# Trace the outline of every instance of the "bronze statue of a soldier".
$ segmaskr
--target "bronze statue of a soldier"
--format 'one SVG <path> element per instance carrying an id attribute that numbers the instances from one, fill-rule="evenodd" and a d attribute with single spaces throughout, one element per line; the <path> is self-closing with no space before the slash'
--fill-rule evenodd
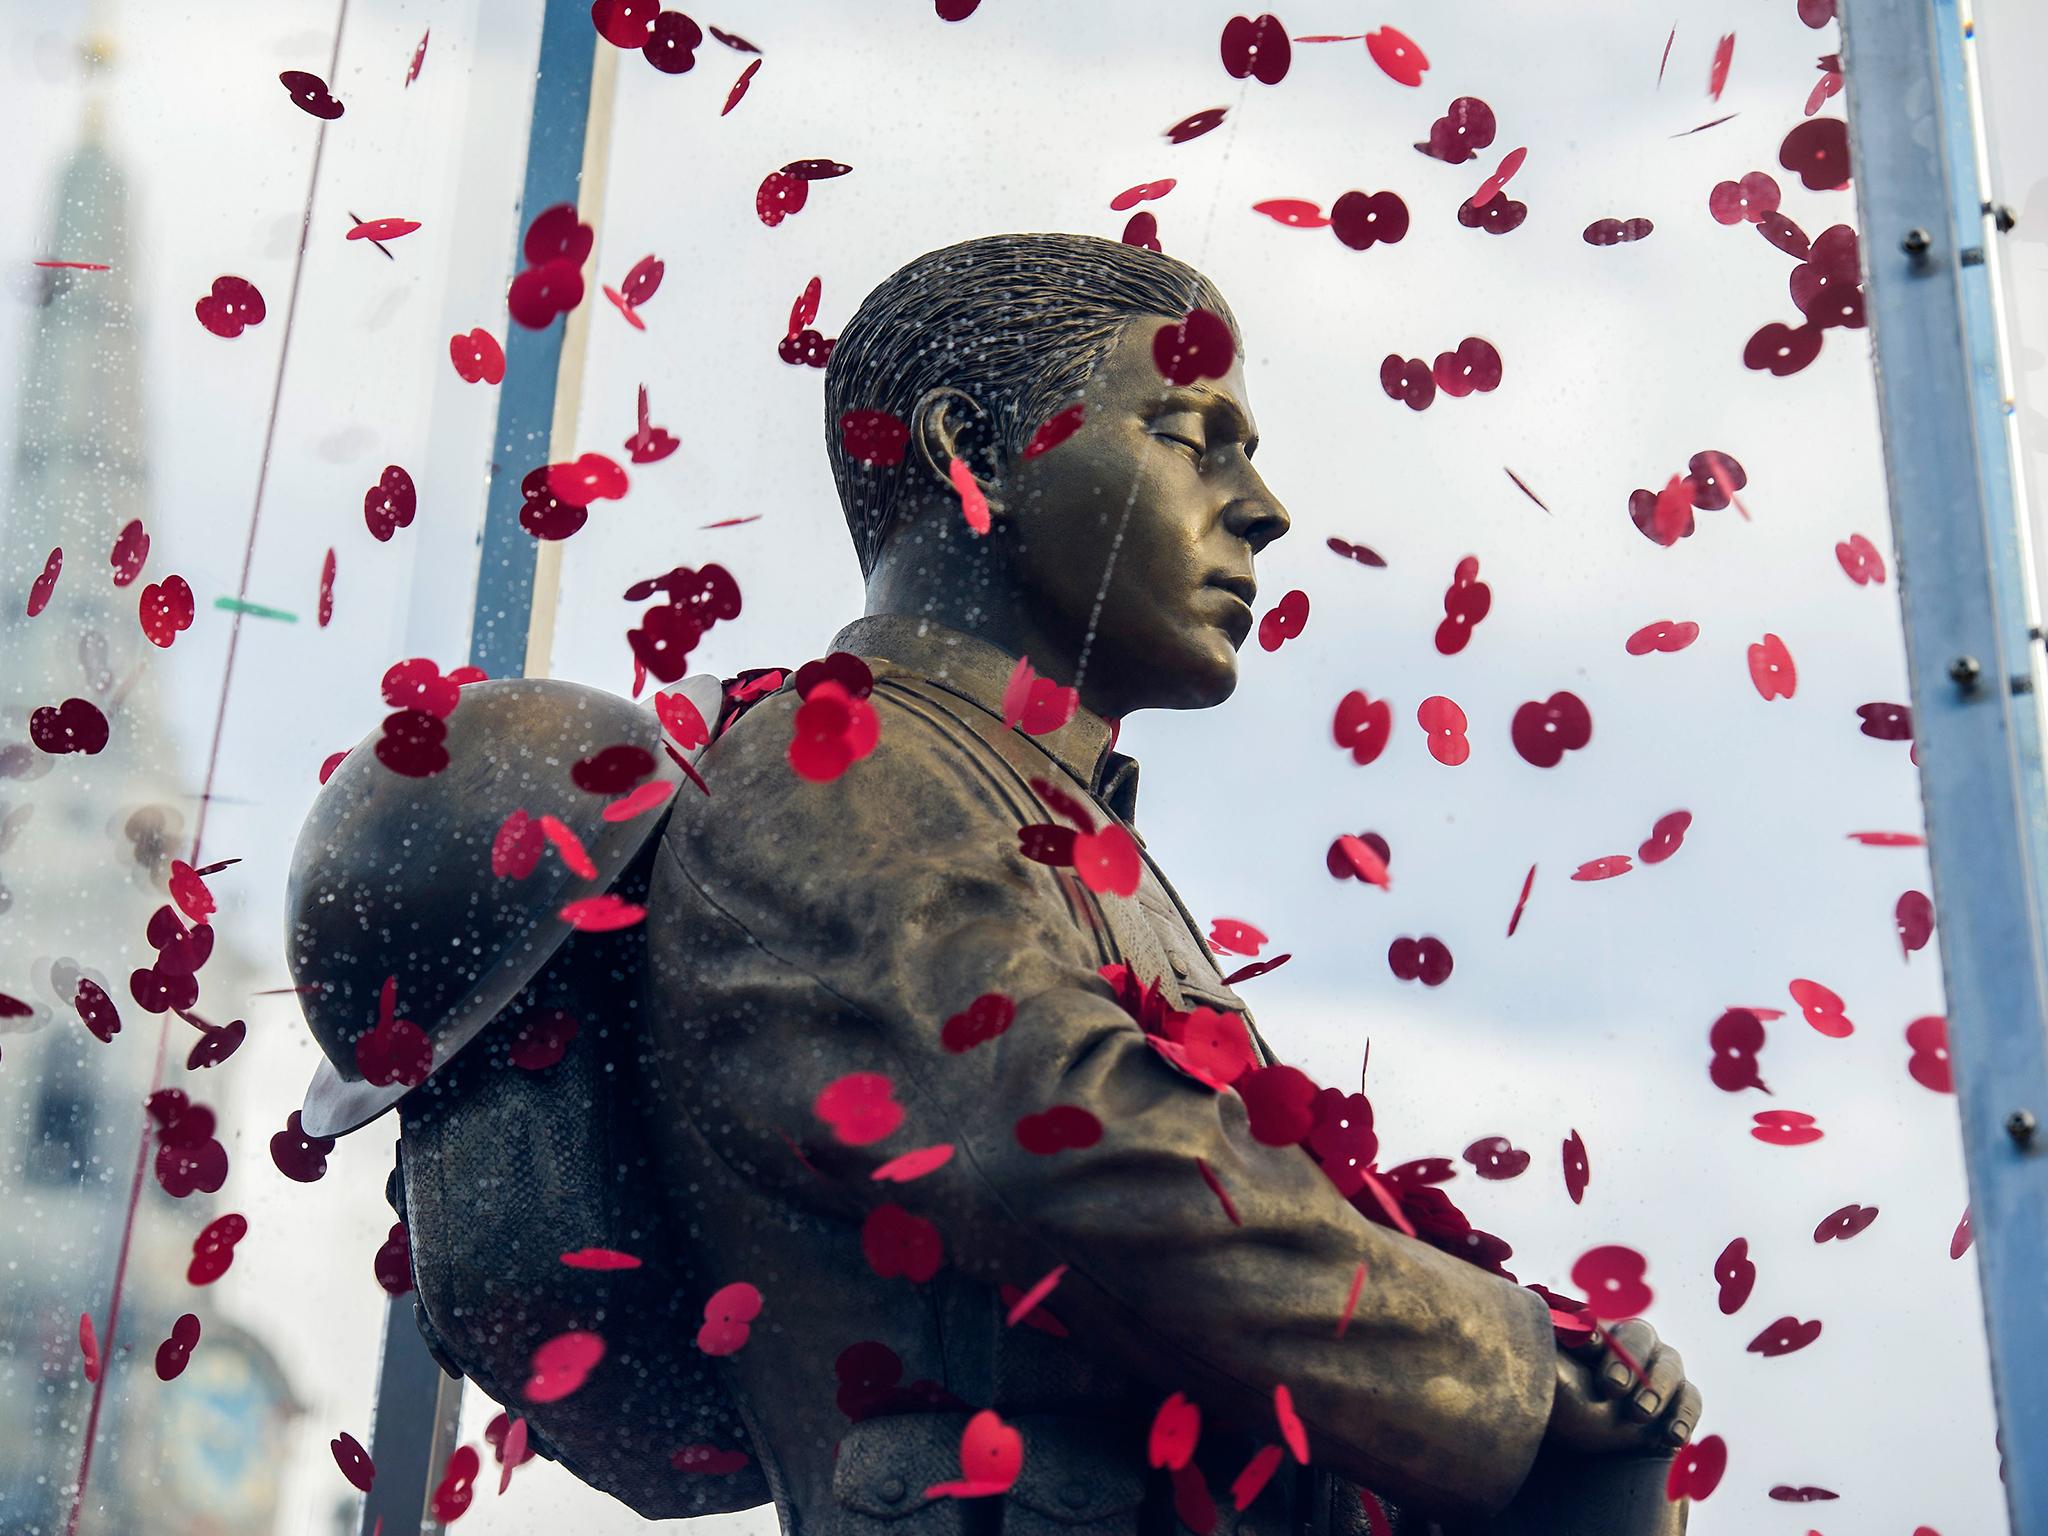
<path id="1" fill-rule="evenodd" d="M 1137 763 L 1113 748 L 1124 715 L 1222 703 L 1253 620 L 1256 556 L 1290 521 L 1252 463 L 1258 441 L 1231 311 L 1202 275 L 1165 255 L 1088 236 L 1012 234 L 927 253 L 868 296 L 826 367 L 827 448 L 866 580 L 867 607 L 808 669 L 686 680 L 661 715 L 595 690 L 535 680 L 471 685 L 448 720 L 448 769 L 410 779 L 355 751 L 317 801 L 294 862 L 292 964 L 328 1061 L 303 1111 L 309 1133 L 339 1133 L 398 1103 L 403 1127 L 394 1198 L 408 1222 L 422 1329 L 443 1361 L 528 1420 L 532 1444 L 653 1519 L 773 1503 L 784 1530 L 838 1536 L 1363 1536 L 1367 1531 L 1676 1532 L 1685 1510 L 1663 1499 L 1664 1468 L 1699 1420 L 1700 1394 L 1646 1324 L 1622 1323 L 1606 1344 L 1560 1346 L 1550 1298 L 1510 1280 L 1476 1234 L 1368 1215 L 1363 1174 L 1270 1134 L 1293 1088 L 1134 827 Z M 677 790 L 665 811 L 608 818 L 595 764 L 623 753 Z M 603 1354 L 569 1393 L 543 1385 L 535 1350 L 566 1333 L 600 1338 Z M 854 411 L 884 412 L 907 429 L 900 459 L 850 448 L 842 423 Z M 525 853 L 542 816 L 574 832 L 590 866 Z M 1212 366 L 1165 377 L 1160 360 L 1201 326 Z M 562 909 L 601 890 L 618 899 L 594 926 Z M 1020 726 L 1021 661 L 1046 682 Z M 1053 448 L 1040 430 L 1078 404 Z"/>

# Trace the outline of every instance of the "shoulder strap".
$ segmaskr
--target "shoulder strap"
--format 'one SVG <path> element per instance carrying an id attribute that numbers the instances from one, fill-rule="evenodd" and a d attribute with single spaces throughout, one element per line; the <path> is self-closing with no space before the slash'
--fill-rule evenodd
<path id="1" fill-rule="evenodd" d="M 1030 785 L 1030 779 L 1066 773 L 1044 750 L 985 712 L 921 678 L 885 665 L 876 672 L 890 687 L 912 695 L 959 724 L 982 742 L 1009 772 L 1015 790 L 1031 813 L 1051 817 L 1050 808 Z M 1157 935 L 1135 901 L 1106 900 L 1070 874 L 1062 871 L 1070 902 L 1081 902 L 1087 923 L 1111 941 L 1109 959 L 1128 963 L 1145 983 L 1156 978 L 1176 1009 L 1186 1005 Z"/>
<path id="2" fill-rule="evenodd" d="M 890 684 L 915 694 L 976 734 L 1010 770 L 1019 789 L 1036 812 L 1050 813 L 1050 809 L 1030 786 L 1030 777 L 1066 771 L 1037 745 L 978 708 L 912 674 L 891 668 L 886 672 Z M 1095 922 L 1112 937 L 1118 953 L 1111 957 L 1130 963 L 1144 981 L 1157 977 L 1172 1006 L 1184 1010 L 1188 1001 L 1167 961 L 1163 947 L 1136 901 L 1104 900 L 1074 877 L 1068 882 L 1085 900 Z M 1181 917 L 1195 932 L 1200 932 L 1184 903 L 1139 839 L 1140 856 Z M 1248 1009 L 1239 1010 L 1265 1065 L 1280 1059 L 1261 1034 Z"/>

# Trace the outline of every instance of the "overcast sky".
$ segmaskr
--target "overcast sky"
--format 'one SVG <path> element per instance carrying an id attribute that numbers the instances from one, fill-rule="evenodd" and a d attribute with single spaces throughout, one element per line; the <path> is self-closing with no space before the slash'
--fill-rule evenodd
<path id="1" fill-rule="evenodd" d="M 1130 720 L 1120 744 L 1145 764 L 1139 825 L 1193 911 L 1255 922 L 1293 961 L 1241 989 L 1273 1046 L 1321 1081 L 1352 1087 L 1368 1036 L 1377 1119 L 1389 1163 L 1504 1134 L 1535 1159 L 1519 1180 L 1451 1186 L 1473 1218 L 1515 1243 L 1520 1275 L 1560 1286 L 1585 1248 L 1622 1241 L 1649 1255 L 1653 1321 L 1681 1347 L 1731 1453 L 1728 1481 L 1693 1517 L 1696 1532 L 1803 1531 L 1807 1510 L 1766 1499 L 1774 1483 L 1829 1486 L 1844 1528 L 2002 1529 L 1974 1268 L 1946 1256 L 1965 1199 L 1952 1103 L 1907 1078 L 1904 1025 L 1942 1008 L 1935 950 L 1902 958 L 1890 916 L 1901 891 L 1930 888 L 1922 851 L 1859 846 L 1850 831 L 1921 829 L 1907 745 L 1860 735 L 1857 706 L 1907 699 L 1895 585 L 1852 585 L 1833 546 L 1859 532 L 1891 559 L 1867 333 L 1830 331 L 1818 362 L 1786 380 L 1744 370 L 1742 342 L 1766 320 L 1792 321 L 1787 256 L 1706 212 L 1714 183 L 1767 169 L 1808 234 L 1854 218 L 1851 192 L 1807 192 L 1777 158 L 1837 30 L 1808 31 L 1783 3 L 1457 7 L 1391 0 L 1365 19 L 1409 31 L 1432 63 L 1419 90 L 1395 85 L 1356 44 L 1300 45 L 1280 87 L 1231 80 L 1216 60 L 1227 5 L 992 1 L 958 27 L 910 1 L 888 10 L 787 0 L 702 15 L 766 50 L 747 100 L 717 116 L 743 58 L 711 42 L 679 78 L 623 55 L 594 277 L 612 283 L 649 252 L 668 265 L 639 333 L 597 296 L 574 449 L 619 453 L 640 383 L 681 446 L 565 546 L 556 674 L 626 689 L 627 583 L 677 563 L 725 563 L 746 604 L 693 658 L 707 671 L 807 660 L 860 608 L 860 585 L 823 456 L 820 375 L 774 355 L 791 301 L 822 276 L 821 330 L 836 335 L 870 287 L 922 250 L 1006 229 L 1119 233 L 1116 192 L 1169 175 L 1180 184 L 1155 204 L 1164 246 L 1216 278 L 1244 326 L 1262 469 L 1295 525 L 1260 561 L 1261 608 L 1296 586 L 1313 602 L 1307 633 L 1271 655 L 1248 643 L 1238 695 L 1216 711 Z M 321 759 L 375 725 L 381 668 L 408 653 L 460 661 L 495 393 L 453 376 L 446 338 L 475 324 L 502 334 L 536 4 L 351 0 L 335 88 L 349 110 L 329 131 L 248 595 L 302 618 L 243 631 L 207 852 L 246 859 L 223 897 L 239 943 L 283 985 L 276 945 L 285 861 Z M 325 69 L 333 5 L 212 0 L 200 14 L 110 7 L 123 47 L 108 130 L 133 179 L 158 558 L 193 582 L 201 619 L 155 666 L 187 783 L 201 777 L 229 626 L 210 601 L 237 588 L 316 129 L 275 83 L 280 68 Z M 253 1225 L 222 1299 L 280 1351 L 309 1410 L 282 1529 L 301 1531 L 341 1493 L 325 1441 L 366 1424 L 389 1126 L 347 1141 L 322 1185 L 285 1186 L 262 1152 L 316 1059 L 287 1009 L 257 1003 L 234 1088 L 231 1198 Z M 13 268 L 39 255 L 52 179 L 80 119 L 70 19 L 21 0 L 8 7 L 7 179 Z M 1695 536 L 1660 550 L 1630 526 L 1626 504 L 1711 448 L 1741 461 L 1747 511 L 1700 512 Z M 1250 212 L 1262 198 L 1332 200 L 1348 189 L 1399 191 L 1414 219 L 1405 241 L 1361 253 Z M 617 1507 L 538 1467 L 467 1515 L 464 1530 L 637 1528 Z M 1378 389 L 1384 355 L 1431 357 L 1476 334 L 1504 358 L 1501 389 L 1411 412 Z M 1776 1097 L 1720 1094 L 1707 1080 L 1707 1027 L 1732 1004 L 1776 1008 L 1763 1065 Z M 1567 689 L 1587 703 L 1593 740 L 1554 769 L 1532 768 L 1509 745 L 1514 710 Z M 1457 94 L 1490 102 L 1501 136 L 1477 161 L 1453 168 L 1411 148 Z M 1354 687 L 1394 701 L 1393 745 L 1363 769 L 1331 744 L 1335 701 Z M 751 213 L 761 175 L 810 155 L 853 165 L 774 230 Z M 1453 566 L 1476 553 L 1494 608 L 1462 655 L 1431 644 Z M 233 344 L 199 329 L 191 304 L 225 271 L 257 281 L 270 317 Z M 1459 227 L 1454 210 L 1511 147 L 1527 223 L 1504 237 Z M 1330 881 L 1322 857 L 1333 836 L 1369 829 L 1393 844 L 1391 893 Z M 394 461 L 420 484 L 419 521 L 381 546 L 362 527 L 362 492 Z M 1674 809 L 1695 818 L 1678 856 L 1607 882 L 1568 879 L 1586 860 L 1629 853 Z M 1429 758 L 1413 710 L 1441 693 L 1471 718 L 1472 759 L 1449 769 Z M 1427 933 L 1451 946 L 1457 970 L 1436 990 L 1391 975 L 1387 944 Z M 1742 1234 L 1762 1270 L 1755 1298 L 1732 1319 L 1716 1308 L 1713 1257 Z M 1806 1027 L 1785 989 L 1802 976 L 1840 992 L 1856 1033 L 1834 1041 Z M 1759 698 L 1744 657 L 1773 632 L 1798 662 L 1795 698 Z M 1827 1138 L 1782 1150 L 1746 1134 L 1764 1108 L 1812 1112 Z M 1826 1323 L 1805 1352 L 1762 1360 L 1743 1345 L 1783 1313 Z M 420 219 L 389 262 L 342 237 L 352 214 Z M 1699 642 L 1677 655 L 1628 656 L 1626 636 L 1654 619 L 1696 620 Z M 1283 12 L 1294 35 L 1363 31 L 1357 9 L 1325 2 Z M 1580 1208 L 1563 1193 L 1557 1147 L 1576 1128 L 1589 1146 L 1594 1182 Z M 1852 1200 L 1882 1211 L 1852 1243 L 1814 1244 L 1814 1223 Z M 1601 216 L 1653 220 L 1649 240 L 1600 249 L 1579 233 Z M 332 628 L 310 623 L 321 555 L 333 546 L 340 573 Z M 1222 104 L 1221 130 L 1169 147 L 1167 125 Z M 1724 99 L 1704 90 L 1716 37 L 1738 37 Z M 1331 534 L 1377 549 L 1384 571 L 1333 556 Z M 0 309 L 0 352 L 15 353 L 30 308 Z M 1530 864 L 1538 877 L 1516 936 L 1503 933 Z M 426 24 L 434 37 L 418 84 L 399 84 Z"/>

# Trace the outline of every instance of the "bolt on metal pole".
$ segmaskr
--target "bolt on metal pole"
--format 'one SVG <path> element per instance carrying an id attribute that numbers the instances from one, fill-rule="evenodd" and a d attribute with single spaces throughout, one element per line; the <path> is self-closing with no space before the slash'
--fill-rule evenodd
<path id="1" fill-rule="evenodd" d="M 1843 8 L 1848 113 L 1888 481 L 1948 1010 L 1948 1025 L 2011 1519 L 2015 1536 L 2048 1536 L 2048 1220 L 2048 1163 L 2034 1128 L 2048 1108 L 2048 892 L 2048 819 L 2032 594 L 2000 377 L 1994 292 L 1985 253 L 1995 239 L 1995 209 L 1986 210 L 1964 48 L 1966 22 L 1955 0 L 1857 0 Z"/>

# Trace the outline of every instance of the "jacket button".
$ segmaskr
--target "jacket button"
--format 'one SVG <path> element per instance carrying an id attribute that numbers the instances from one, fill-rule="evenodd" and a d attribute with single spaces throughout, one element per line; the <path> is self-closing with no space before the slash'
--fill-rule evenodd
<path id="1" fill-rule="evenodd" d="M 883 1501 L 893 1503 L 900 1501 L 906 1496 L 907 1489 L 903 1479 L 893 1476 L 885 1479 L 879 1484 L 876 1491 Z"/>
<path id="2" fill-rule="evenodd" d="M 1080 1509 L 1087 1499 L 1086 1491 L 1079 1483 L 1069 1482 L 1059 1489 L 1058 1496 L 1061 1503 L 1071 1509 Z"/>
<path id="3" fill-rule="evenodd" d="M 1169 955 L 1169 965 L 1177 978 L 1184 979 L 1189 975 L 1189 967 L 1179 954 L 1175 953 Z"/>

